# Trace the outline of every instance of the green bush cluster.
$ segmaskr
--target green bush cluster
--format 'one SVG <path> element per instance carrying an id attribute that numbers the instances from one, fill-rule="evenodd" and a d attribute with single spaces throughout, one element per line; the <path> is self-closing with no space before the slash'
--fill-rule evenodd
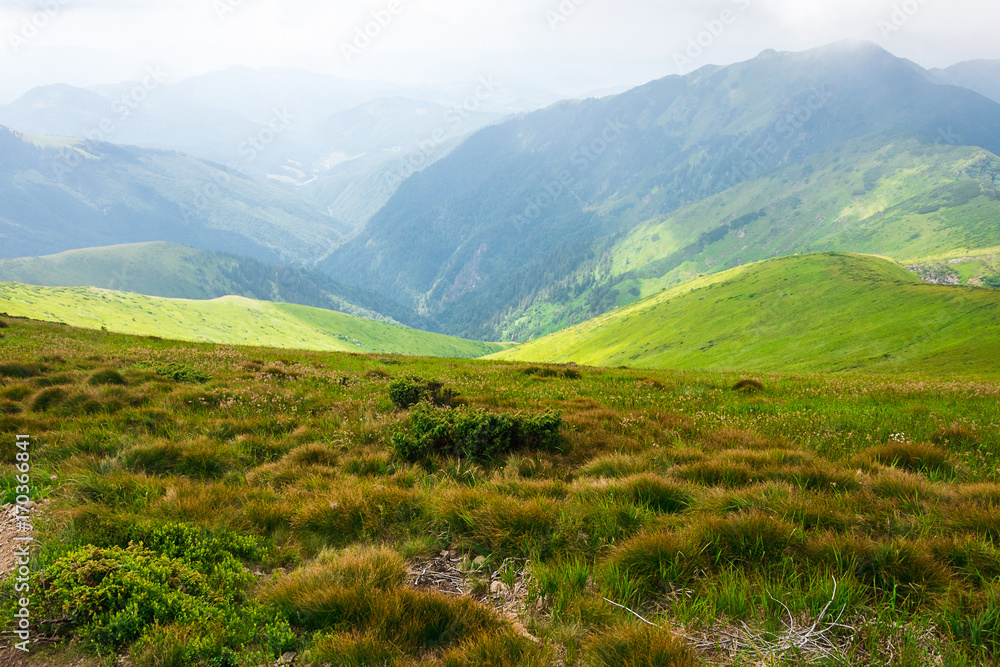
<path id="1" fill-rule="evenodd" d="M 203 384 L 211 379 L 211 376 L 187 364 L 183 364 L 175 362 L 164 362 L 153 364 L 140 364 L 138 368 L 146 368 L 152 370 L 158 376 L 170 379 L 176 382 L 185 383 Z"/>
<path id="2" fill-rule="evenodd" d="M 437 406 L 451 406 L 458 394 L 450 389 L 445 389 L 443 383 L 436 381 L 426 381 L 418 377 L 408 377 L 395 380 L 389 385 L 389 396 L 395 406 L 401 409 L 407 409 L 423 401 L 427 401 Z"/>
<path id="3" fill-rule="evenodd" d="M 494 413 L 481 409 L 440 410 L 424 406 L 414 411 L 410 418 L 409 429 L 393 433 L 393 448 L 398 456 L 409 461 L 420 461 L 434 455 L 455 457 L 487 462 L 502 460 L 512 452 L 530 450 L 557 451 L 560 443 L 559 429 L 562 423 L 560 415 L 551 411 L 537 414 L 509 413 Z"/>
<path id="4" fill-rule="evenodd" d="M 138 665 L 225 665 L 238 652 L 254 646 L 259 655 L 273 658 L 297 645 L 297 637 L 276 609 L 261 604 L 252 594 L 255 578 L 237 557 L 261 558 L 263 551 L 257 539 L 228 533 L 211 536 L 199 529 L 180 524 L 141 524 L 126 532 L 140 540 L 125 547 L 88 545 L 63 555 L 45 569 L 46 586 L 43 605 L 50 616 L 65 618 L 76 634 L 99 653 L 132 645 L 133 662 Z"/>

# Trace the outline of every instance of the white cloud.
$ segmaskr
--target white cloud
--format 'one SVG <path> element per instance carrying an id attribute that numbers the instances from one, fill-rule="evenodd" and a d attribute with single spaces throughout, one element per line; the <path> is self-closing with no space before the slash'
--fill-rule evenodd
<path id="1" fill-rule="evenodd" d="M 738 16 L 700 57 L 703 63 L 725 63 L 748 58 L 767 48 L 804 49 L 848 37 L 875 40 L 893 52 L 931 67 L 974 58 L 1000 58 L 1000 42 L 989 33 L 1000 23 L 1000 4 L 992 0 L 589 0 L 395 0 L 402 8 L 359 58 L 347 64 L 338 46 L 389 5 L 388 0 L 35 0 L 0 0 L 0 97 L 7 98 L 34 85 L 62 81 L 83 84 L 120 80 L 151 62 L 167 62 L 180 77 L 235 65 L 296 67 L 359 78 L 412 80 L 466 77 L 493 68 L 542 84 L 602 87 L 618 80 L 629 83 L 675 72 L 673 55 L 727 10 Z M 9 43 L 45 6 L 60 7 L 17 52 Z M 919 7 L 899 30 L 884 35 L 878 24 L 900 7 Z"/>

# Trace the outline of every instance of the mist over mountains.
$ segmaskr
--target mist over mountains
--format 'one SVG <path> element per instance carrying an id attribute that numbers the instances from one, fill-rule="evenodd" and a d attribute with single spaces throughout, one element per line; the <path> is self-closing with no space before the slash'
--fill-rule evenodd
<path id="1" fill-rule="evenodd" d="M 36 89 L 0 110 L 0 199 L 1 257 L 24 257 L 127 243 L 163 241 L 312 269 L 398 304 L 425 328 L 486 340 L 526 340 L 588 319 L 695 276 L 770 257 L 820 250 L 867 252 L 907 260 L 1000 247 L 996 221 L 1000 142 L 1000 64 L 983 60 L 931 72 L 867 42 L 843 42 L 801 53 L 765 52 L 755 59 L 727 67 L 707 66 L 685 76 L 669 76 L 617 95 L 552 103 L 551 96 L 489 79 L 417 90 L 389 84 L 351 82 L 303 72 L 238 68 L 175 83 L 148 80 L 86 89 L 59 85 Z"/>

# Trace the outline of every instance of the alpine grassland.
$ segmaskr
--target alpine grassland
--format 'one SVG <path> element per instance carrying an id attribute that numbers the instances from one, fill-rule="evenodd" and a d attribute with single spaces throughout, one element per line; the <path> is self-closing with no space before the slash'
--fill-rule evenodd
<path id="1" fill-rule="evenodd" d="M 833 372 L 863 369 L 878 372 L 916 372 L 946 377 L 958 374 L 996 377 L 1000 369 L 997 360 L 1000 337 L 1000 291 L 995 289 L 924 284 L 914 274 L 887 258 L 841 253 L 826 253 L 784 257 L 741 266 L 718 274 L 698 278 L 602 316 L 548 336 L 496 354 L 496 358 L 611 366 L 787 372 Z"/>
<path id="2" fill-rule="evenodd" d="M 993 372 L 959 364 L 950 376 L 931 364 L 904 372 L 803 373 L 653 370 L 248 347 L 162 340 L 0 316 L 0 428 L 4 466 L 0 491 L 9 505 L 29 486 L 35 542 L 30 558 L 30 592 L 16 592 L 13 576 L 2 582 L 3 626 L 14 629 L 22 595 L 30 596 L 31 665 L 257 667 L 294 659 L 295 665 L 461 666 L 932 665 L 996 665 L 1000 652 L 1000 383 Z M 17 471 L 17 435 L 30 435 L 30 471 Z M 13 569 L 6 527 L 2 570 Z"/>
<path id="3" fill-rule="evenodd" d="M 0 310 L 15 315 L 76 326 L 132 334 L 154 333 L 160 337 L 199 342 L 366 352 L 387 352 L 419 355 L 473 358 L 501 350 L 503 345 L 465 340 L 315 307 L 229 296 L 209 300 L 173 299 L 88 287 L 46 287 L 0 282 Z"/>

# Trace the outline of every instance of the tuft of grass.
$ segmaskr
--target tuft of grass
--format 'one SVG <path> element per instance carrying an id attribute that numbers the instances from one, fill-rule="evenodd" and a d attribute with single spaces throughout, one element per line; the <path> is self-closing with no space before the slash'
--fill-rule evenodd
<path id="1" fill-rule="evenodd" d="M 133 471 L 157 475 L 176 474 L 205 479 L 219 479 L 234 465 L 235 455 L 231 448 L 203 438 L 187 443 L 182 443 L 164 440 L 138 446 L 124 452 L 121 457 L 125 467 Z"/>
<path id="2" fill-rule="evenodd" d="M 89 378 L 87 383 L 92 386 L 106 386 L 110 385 L 121 386 L 127 385 L 127 381 L 121 373 L 114 369 L 104 369 L 95 373 Z"/>
<path id="3" fill-rule="evenodd" d="M 888 466 L 900 468 L 914 473 L 953 474 L 955 467 L 948 452 L 941 448 L 930 444 L 922 444 L 907 442 L 894 442 L 868 451 L 864 456 L 875 462 Z"/>
<path id="4" fill-rule="evenodd" d="M 626 479 L 619 487 L 622 494 L 637 505 L 644 507 L 654 512 L 667 513 L 673 513 L 683 511 L 692 505 L 695 499 L 694 495 L 688 487 L 673 483 L 651 474 L 645 474 Z"/>
<path id="5" fill-rule="evenodd" d="M 596 667 L 697 667 L 699 663 L 687 642 L 668 630 L 644 625 L 629 624 L 595 636 L 587 645 L 586 650 L 589 665 Z"/>
<path id="6" fill-rule="evenodd" d="M 935 444 L 956 447 L 975 445 L 979 442 L 975 431 L 966 426 L 956 423 L 954 423 L 948 426 L 940 428 L 932 434 L 931 439 Z"/>
<path id="7" fill-rule="evenodd" d="M 734 391 L 746 393 L 756 393 L 764 390 L 764 384 L 758 380 L 754 379 L 741 379 L 734 384 L 732 388 Z"/>
<path id="8" fill-rule="evenodd" d="M 274 580 L 265 589 L 263 597 L 278 608 L 291 623 L 308 630 L 329 632 L 316 641 L 315 654 L 321 660 L 343 660 L 336 656 L 353 656 L 358 659 L 398 659 L 400 652 L 412 656 L 428 651 L 448 649 L 468 640 L 499 632 L 503 627 L 502 621 L 491 611 L 467 598 L 451 598 L 437 593 L 411 590 L 401 586 L 406 573 L 402 558 L 387 549 L 365 548 L 333 554 L 321 554 L 315 564 Z"/>
<path id="9" fill-rule="evenodd" d="M 41 391 L 33 400 L 31 406 L 32 410 L 36 412 L 43 412 L 51 410 L 58 406 L 66 400 L 68 396 L 67 391 L 59 386 Z"/>
<path id="10" fill-rule="evenodd" d="M 0 377 L 18 379 L 25 379 L 38 376 L 43 372 L 40 368 L 18 363 L 2 363 L 0 366 Z"/>

